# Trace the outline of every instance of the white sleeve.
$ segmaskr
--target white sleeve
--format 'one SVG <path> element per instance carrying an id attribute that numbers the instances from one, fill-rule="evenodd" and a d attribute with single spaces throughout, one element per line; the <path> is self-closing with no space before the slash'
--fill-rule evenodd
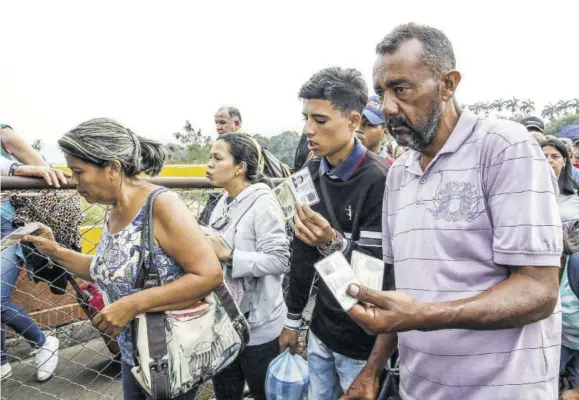
<path id="1" fill-rule="evenodd" d="M 8 159 L 4 157 L 0 157 L 0 164 L 1 176 L 8 176 L 10 171 L 10 167 L 15 163 L 15 161 Z"/>

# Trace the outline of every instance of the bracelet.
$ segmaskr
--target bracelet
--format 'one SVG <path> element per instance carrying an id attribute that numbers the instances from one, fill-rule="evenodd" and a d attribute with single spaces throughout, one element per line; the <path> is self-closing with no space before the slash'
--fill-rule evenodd
<path id="1" fill-rule="evenodd" d="M 329 256 L 330 255 L 335 252 L 344 250 L 343 249 L 344 242 L 344 238 L 340 232 L 336 231 L 336 236 L 334 240 L 330 242 L 323 246 L 318 247 L 318 251 L 325 257 Z"/>
<path id="2" fill-rule="evenodd" d="M 14 175 L 16 171 L 22 164 L 17 162 L 15 162 L 10 166 L 8 176 L 14 176 Z"/>

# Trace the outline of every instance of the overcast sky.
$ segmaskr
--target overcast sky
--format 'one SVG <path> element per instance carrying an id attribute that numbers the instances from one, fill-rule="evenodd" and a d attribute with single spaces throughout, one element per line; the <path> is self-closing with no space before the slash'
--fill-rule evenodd
<path id="1" fill-rule="evenodd" d="M 51 162 L 61 159 L 56 148 L 56 139 L 69 129 L 89 118 L 105 116 L 118 119 L 139 134 L 166 141 L 189 120 L 207 133 L 214 134 L 213 115 L 218 106 L 225 103 L 240 107 L 247 131 L 271 135 L 290 129 L 301 131 L 301 105 L 297 98 L 297 90 L 315 71 L 328 66 L 355 67 L 362 71 L 371 89 L 371 71 L 376 43 L 396 25 L 411 21 L 430 24 L 444 31 L 453 43 L 458 68 L 463 77 L 458 93 L 460 103 L 490 100 L 501 97 L 532 98 L 539 108 L 549 102 L 579 97 L 579 54 L 577 47 L 577 1 L 529 1 L 346 1 L 156 1 L 0 1 L 0 119 L 10 124 L 29 140 L 44 138 L 47 145 L 46 155 Z"/>

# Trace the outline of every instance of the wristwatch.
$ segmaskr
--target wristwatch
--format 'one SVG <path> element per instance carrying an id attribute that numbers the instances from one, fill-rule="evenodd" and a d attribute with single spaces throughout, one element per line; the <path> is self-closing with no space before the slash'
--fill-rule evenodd
<path id="1" fill-rule="evenodd" d="M 322 246 L 318 246 L 318 251 L 325 257 L 326 257 L 338 251 L 342 252 L 344 241 L 344 237 L 337 230 L 336 232 L 336 236 L 333 240 Z"/>
<path id="2" fill-rule="evenodd" d="M 18 162 L 15 162 L 10 166 L 8 176 L 14 176 L 15 172 L 22 164 Z"/>

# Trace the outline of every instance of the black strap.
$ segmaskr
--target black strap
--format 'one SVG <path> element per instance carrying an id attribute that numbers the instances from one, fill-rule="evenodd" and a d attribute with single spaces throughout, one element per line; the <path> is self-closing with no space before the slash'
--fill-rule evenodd
<path id="1" fill-rule="evenodd" d="M 326 209 L 330 218 L 330 221 L 333 228 L 338 231 L 344 236 L 344 232 L 335 214 L 330 198 L 324 176 L 320 176 L 320 186 L 322 194 L 322 197 L 324 201 Z"/>
<path id="2" fill-rule="evenodd" d="M 150 194 L 144 207 L 145 209 L 141 234 L 140 251 L 137 272 L 138 270 L 137 278 L 135 282 L 135 289 L 139 290 L 161 285 L 157 267 L 155 262 L 154 247 L 153 216 L 153 207 L 154 201 L 159 194 L 169 191 L 169 189 L 162 187 L 155 190 Z M 145 258 L 148 250 L 148 260 Z"/>
<path id="3" fill-rule="evenodd" d="M 146 317 L 146 325 L 150 360 L 150 365 L 141 365 L 141 368 L 149 368 L 151 380 L 151 392 L 153 399 L 158 400 L 170 399 L 170 386 L 168 366 L 168 354 L 164 316 L 164 312 L 147 312 Z M 161 187 L 151 193 L 146 201 L 142 228 L 137 278 L 135 284 L 135 289 L 148 289 L 161 284 L 159 275 L 155 260 L 154 247 L 153 216 L 153 207 L 154 201 L 158 195 L 169 190 Z M 136 351 L 138 331 L 136 321 L 133 325 L 133 345 Z"/>

